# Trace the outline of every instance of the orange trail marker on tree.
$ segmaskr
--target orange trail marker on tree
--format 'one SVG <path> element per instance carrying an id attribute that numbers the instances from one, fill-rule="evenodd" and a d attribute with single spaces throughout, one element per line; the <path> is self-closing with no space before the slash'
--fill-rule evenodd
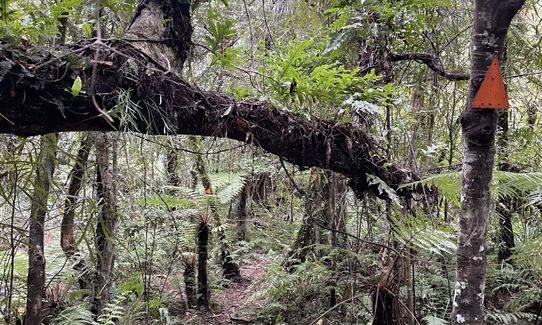
<path id="1" fill-rule="evenodd" d="M 476 108 L 505 109 L 510 107 L 506 90 L 502 76 L 500 65 L 497 56 L 495 55 L 485 76 L 483 81 L 472 102 L 471 107 Z"/>

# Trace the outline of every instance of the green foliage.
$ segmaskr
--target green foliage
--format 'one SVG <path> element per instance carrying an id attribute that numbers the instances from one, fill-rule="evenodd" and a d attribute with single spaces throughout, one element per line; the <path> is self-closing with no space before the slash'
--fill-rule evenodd
<path id="1" fill-rule="evenodd" d="M 207 30 L 209 34 L 204 36 L 204 38 L 213 56 L 212 58 L 211 65 L 219 64 L 222 67 L 233 67 L 237 62 L 240 50 L 232 47 L 237 35 L 234 24 L 236 22 L 232 19 L 226 18 L 217 11 L 210 9 L 207 11 L 208 17 L 208 25 Z"/>
<path id="2" fill-rule="evenodd" d="M 495 197 L 499 199 L 506 197 L 516 199 L 522 196 L 527 197 L 532 204 L 537 204 L 537 199 L 540 198 L 538 189 L 542 183 L 542 173 L 516 173 L 496 170 L 493 172 L 492 189 Z M 459 207 L 460 205 L 459 195 L 461 187 L 461 172 L 449 172 L 435 175 L 430 175 L 419 181 L 401 185 L 400 188 L 409 187 L 424 186 L 428 188 L 436 187 L 442 195 Z"/>
<path id="3" fill-rule="evenodd" d="M 260 296 L 267 297 L 272 297 L 272 301 L 265 306 L 262 314 L 266 317 L 271 317 L 274 323 L 280 323 L 284 321 L 290 322 L 294 320 L 291 317 L 290 311 L 303 308 L 306 313 L 312 316 L 309 303 L 306 298 L 312 295 L 317 294 L 324 288 L 322 285 L 331 274 L 329 269 L 319 261 L 308 261 L 296 266 L 293 272 L 288 272 L 280 265 L 272 265 L 268 273 L 267 278 L 261 292 L 258 293 L 256 297 Z"/>
<path id="4" fill-rule="evenodd" d="M 431 316 L 426 316 L 421 320 L 427 325 L 445 325 L 449 324 L 449 321 L 447 319 L 443 319 L 436 316 L 430 315 Z"/>
<path id="5" fill-rule="evenodd" d="M 132 274 L 131 274 L 129 278 L 119 284 L 119 289 L 124 293 L 133 293 L 140 298 L 143 294 L 144 290 L 144 284 L 143 284 L 141 279 L 142 279 L 141 273 L 137 272 Z"/>
<path id="6" fill-rule="evenodd" d="M 71 88 L 71 92 L 74 97 L 78 96 L 81 91 L 82 87 L 82 81 L 80 77 L 78 75 L 74 81 Z"/>
<path id="7" fill-rule="evenodd" d="M 392 223 L 397 239 L 405 246 L 418 250 L 422 250 L 444 256 L 444 254 L 453 254 L 456 249 L 456 241 L 455 234 L 449 225 L 437 220 L 433 220 L 425 215 L 418 213 L 417 215 L 407 214 L 394 217 Z"/>
<path id="8" fill-rule="evenodd" d="M 523 322 L 534 322 L 537 317 L 535 314 L 516 312 L 518 313 L 504 313 L 502 312 L 496 313 L 489 311 L 486 314 L 485 319 L 487 322 L 496 324 L 511 325 L 517 324 Z"/>
<path id="9" fill-rule="evenodd" d="M 100 325 L 115 325 L 119 323 L 126 316 L 126 311 L 122 304 L 126 301 L 127 297 L 124 295 L 120 295 L 114 298 L 112 302 L 107 304 L 102 310 L 102 314 L 98 317 L 97 322 Z"/>
<path id="10" fill-rule="evenodd" d="M 87 304 L 76 304 L 78 305 L 71 306 L 65 309 L 58 315 L 54 321 L 53 325 L 95 325 L 99 324 L 94 320 L 94 315 L 89 309 Z"/>
<path id="11" fill-rule="evenodd" d="M 312 39 L 308 39 L 295 43 L 286 44 L 280 52 L 274 55 L 270 54 L 265 55 L 266 68 L 259 69 L 259 73 L 272 75 L 272 89 L 283 102 L 291 98 L 297 100 L 300 105 L 318 103 L 322 105 L 343 105 L 349 112 L 364 113 L 368 110 L 371 114 L 379 112 L 375 105 L 382 104 L 390 95 L 393 87 L 389 85 L 382 86 L 378 85 L 381 79 L 374 71 L 361 75 L 358 68 L 349 69 L 344 65 L 330 59 L 328 63 L 326 58 L 321 56 L 320 52 L 324 46 L 324 42 L 318 42 Z M 343 122 L 350 122 L 349 115 L 345 114 Z M 324 118 L 335 117 L 323 115 Z M 363 107 L 362 100 L 367 103 Z"/>
<path id="12" fill-rule="evenodd" d="M 527 239 L 518 244 L 514 252 L 514 259 L 518 264 L 527 269 L 535 270 L 537 272 L 542 276 L 542 234 L 539 230 L 538 233 L 535 237 Z"/>

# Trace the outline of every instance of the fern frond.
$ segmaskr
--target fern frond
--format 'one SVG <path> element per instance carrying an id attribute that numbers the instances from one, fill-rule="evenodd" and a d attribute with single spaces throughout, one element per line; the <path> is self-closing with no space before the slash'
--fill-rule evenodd
<path id="1" fill-rule="evenodd" d="M 57 325 L 98 325 L 94 320 L 94 315 L 88 308 L 87 304 L 80 304 L 78 305 L 72 306 L 65 309 L 56 317 L 54 324 Z"/>
<path id="2" fill-rule="evenodd" d="M 402 215 L 400 219 L 396 217 L 393 218 L 393 226 L 397 239 L 405 245 L 414 248 L 424 250 L 441 255 L 444 253 L 452 254 L 456 249 L 456 242 L 455 235 L 450 227 L 444 226 L 434 225 L 432 221 L 429 217 L 422 215 L 415 216 L 409 215 Z"/>
<path id="3" fill-rule="evenodd" d="M 427 187 L 437 187 L 442 195 L 447 199 L 452 202 L 458 207 L 460 207 L 460 202 L 459 195 L 461 188 L 461 172 L 447 172 L 449 173 L 444 173 L 432 175 L 426 177 L 419 181 L 413 182 L 406 184 L 401 185 L 399 188 L 422 186 Z"/>
<path id="4" fill-rule="evenodd" d="M 500 324 L 507 325 L 518 324 L 520 321 L 525 322 L 534 322 L 537 316 L 538 315 L 527 313 L 518 312 L 516 313 L 510 313 L 502 312 L 496 313 L 488 311 L 485 317 L 486 322 L 493 324 Z"/>

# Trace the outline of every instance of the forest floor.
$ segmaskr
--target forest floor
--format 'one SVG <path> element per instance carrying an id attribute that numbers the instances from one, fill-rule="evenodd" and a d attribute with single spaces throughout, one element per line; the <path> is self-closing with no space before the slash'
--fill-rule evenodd
<path id="1" fill-rule="evenodd" d="M 258 258 L 251 261 L 240 266 L 241 280 L 230 285 L 221 292 L 211 296 L 211 311 L 207 312 L 198 311 L 190 312 L 182 319 L 183 323 L 192 324 L 208 324 L 212 325 L 233 324 L 250 324 L 255 322 L 258 312 L 267 301 L 265 297 L 253 298 L 254 294 L 260 290 L 268 269 L 270 265 L 270 261 L 262 258 Z"/>

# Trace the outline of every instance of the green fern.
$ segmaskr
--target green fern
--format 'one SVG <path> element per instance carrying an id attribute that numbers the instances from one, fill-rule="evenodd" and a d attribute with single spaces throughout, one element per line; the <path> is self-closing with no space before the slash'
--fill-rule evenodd
<path id="1" fill-rule="evenodd" d="M 425 316 L 422 320 L 424 324 L 429 325 L 445 325 L 449 324 L 448 320 L 440 318 L 436 316 L 432 315 L 427 315 L 429 316 Z"/>
<path id="2" fill-rule="evenodd" d="M 121 320 L 122 320 L 125 315 L 125 308 L 122 306 L 126 299 L 126 294 L 122 294 L 113 299 L 112 303 L 109 303 L 103 308 L 102 313 L 97 320 L 99 325 L 115 325 Z"/>
<path id="3" fill-rule="evenodd" d="M 528 194 L 529 201 L 533 204 L 537 202 L 542 202 L 542 191 L 541 187 L 542 181 L 542 173 L 538 172 L 526 173 L 517 173 L 495 170 L 493 174 L 492 189 L 495 197 L 500 199 L 506 197 L 516 198 L 520 196 Z M 399 188 L 422 186 L 429 187 L 436 187 L 444 197 L 451 201 L 458 207 L 460 206 L 459 194 L 461 190 L 461 172 L 449 172 L 434 175 L 430 175 L 419 181 L 401 185 Z"/>
<path id="4" fill-rule="evenodd" d="M 399 189 L 407 187 L 411 187 L 413 188 L 418 186 L 431 187 L 437 187 L 442 195 L 447 199 L 452 202 L 458 207 L 460 206 L 460 202 L 459 195 L 461 188 L 461 176 L 460 172 L 447 172 L 449 173 L 444 173 L 433 175 L 428 176 L 419 181 L 409 183 L 401 185 Z"/>
<path id="5" fill-rule="evenodd" d="M 444 253 L 451 254 L 456 251 L 456 242 L 455 235 L 450 227 L 445 225 L 438 225 L 428 217 L 421 214 L 413 217 L 411 214 L 393 218 L 393 228 L 396 234 L 396 238 L 406 246 L 413 248 L 425 250 L 429 252 L 441 255 Z"/>
<path id="6" fill-rule="evenodd" d="M 515 198 L 530 192 L 541 190 L 542 178 L 542 173 L 538 172 L 524 173 L 517 173 L 501 171 L 495 171 L 493 178 L 493 192 L 497 198 L 501 198 L 506 197 Z"/>
<path id="7" fill-rule="evenodd" d="M 530 322 L 530 323 L 534 322 L 537 316 L 535 314 L 525 313 L 517 312 L 519 313 L 509 313 L 499 312 L 499 313 L 488 311 L 485 317 L 486 322 L 493 324 L 497 324 L 508 325 L 517 324 L 521 321 L 522 322 Z"/>
<path id="8" fill-rule="evenodd" d="M 79 304 L 67 308 L 62 311 L 55 320 L 53 324 L 56 325 L 96 325 L 99 324 L 95 322 L 93 313 L 88 309 L 88 305 L 84 304 Z"/>

